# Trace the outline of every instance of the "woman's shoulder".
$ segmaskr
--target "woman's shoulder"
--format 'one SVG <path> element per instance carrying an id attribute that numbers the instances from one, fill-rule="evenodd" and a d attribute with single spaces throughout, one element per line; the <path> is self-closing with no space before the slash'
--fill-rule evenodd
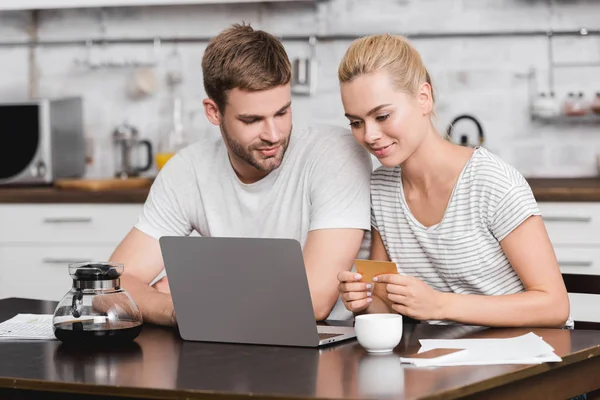
<path id="1" fill-rule="evenodd" d="M 505 187 L 510 187 L 524 185 L 528 185 L 527 181 L 517 169 L 506 162 L 497 155 L 480 146 L 476 151 L 470 164 L 468 174 L 468 179 L 474 184 L 489 188 L 501 189 Z"/>
<path id="2" fill-rule="evenodd" d="M 388 167 L 380 166 L 373 171 L 371 178 L 371 190 L 384 190 L 388 189 L 393 190 L 397 187 L 401 174 L 401 170 L 400 166 L 394 167 Z"/>
<path id="3" fill-rule="evenodd" d="M 372 174 L 372 179 L 377 179 L 381 180 L 390 179 L 395 179 L 400 177 L 401 171 L 401 166 L 391 167 L 380 166 L 374 170 Z"/>

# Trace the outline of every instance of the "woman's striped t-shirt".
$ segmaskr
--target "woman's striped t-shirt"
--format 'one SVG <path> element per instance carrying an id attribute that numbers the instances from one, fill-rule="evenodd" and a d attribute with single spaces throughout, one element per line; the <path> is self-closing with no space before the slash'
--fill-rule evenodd
<path id="1" fill-rule="evenodd" d="M 406 202 L 403 192 L 400 167 L 390 168 L 380 167 L 373 174 L 371 184 L 372 208 L 372 225 L 380 234 L 390 259 L 397 264 L 399 273 L 419 278 L 436 290 L 461 294 L 500 295 L 524 292 L 524 286 L 500 246 L 500 242 L 530 216 L 540 215 L 539 208 L 528 183 L 519 172 L 482 147 L 476 149 L 462 171 L 452 193 L 445 213 L 440 223 L 429 227 L 423 226 L 412 214 Z M 438 323 L 441 321 L 427 321 L 431 323 Z"/>

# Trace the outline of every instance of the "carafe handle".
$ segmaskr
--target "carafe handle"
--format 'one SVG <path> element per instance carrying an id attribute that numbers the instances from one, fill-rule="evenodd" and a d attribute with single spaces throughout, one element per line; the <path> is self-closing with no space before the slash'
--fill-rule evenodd
<path id="1" fill-rule="evenodd" d="M 82 317 L 81 316 L 83 299 L 83 294 L 81 289 L 77 289 L 72 299 L 72 313 L 73 317 L 78 318 Z"/>
<path id="2" fill-rule="evenodd" d="M 139 145 L 141 145 L 146 146 L 147 152 L 147 162 L 143 167 L 139 167 L 137 168 L 137 172 L 144 172 L 150 169 L 152 165 L 153 159 L 153 148 L 151 142 L 147 140 L 143 140 L 139 141 Z"/>

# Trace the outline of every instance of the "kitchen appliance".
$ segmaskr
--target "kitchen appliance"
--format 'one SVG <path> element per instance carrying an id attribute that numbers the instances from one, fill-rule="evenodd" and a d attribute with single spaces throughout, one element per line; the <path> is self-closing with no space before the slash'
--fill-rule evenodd
<path id="1" fill-rule="evenodd" d="M 153 153 L 152 144 L 147 140 L 140 140 L 138 130 L 133 126 L 125 122 L 117 127 L 113 133 L 113 141 L 115 148 L 115 164 L 116 168 L 115 177 L 123 179 L 139 176 L 141 172 L 149 170 L 152 165 L 153 157 Z M 137 165 L 138 152 L 137 151 L 139 146 L 145 146 L 147 154 L 146 163 L 142 166 Z"/>
<path id="2" fill-rule="evenodd" d="M 141 331 L 143 323 L 142 315 L 138 307 L 132 298 L 120 285 L 120 277 L 124 268 L 122 264 L 106 262 L 81 263 L 69 264 L 68 270 L 73 282 L 72 288 L 65 295 L 56 307 L 53 318 L 54 335 L 64 343 L 82 345 L 95 345 L 127 343 L 136 338 Z"/>
<path id="3" fill-rule="evenodd" d="M 476 144 L 471 144 L 469 141 L 469 137 L 465 134 L 461 134 L 459 137 L 459 144 L 463 146 L 475 147 L 483 145 L 484 141 L 484 134 L 482 126 L 480 122 L 474 117 L 467 114 L 456 116 L 456 118 L 449 125 L 447 130 L 447 134 L 451 141 L 454 141 L 452 134 L 453 131 L 457 122 L 463 120 L 468 120 L 472 122 L 477 127 L 478 141 Z"/>
<path id="4" fill-rule="evenodd" d="M 0 185 L 51 184 L 55 178 L 81 177 L 85 172 L 85 152 L 82 99 L 78 98 L 63 98 L 61 99 L 41 99 L 17 102 L 0 103 L 0 120 L 2 124 L 2 148 L 5 156 L 0 158 Z"/>

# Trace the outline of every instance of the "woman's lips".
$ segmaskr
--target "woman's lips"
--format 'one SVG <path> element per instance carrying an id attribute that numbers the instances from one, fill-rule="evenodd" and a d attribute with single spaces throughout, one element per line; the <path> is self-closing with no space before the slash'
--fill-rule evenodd
<path id="1" fill-rule="evenodd" d="M 388 155 L 394 145 L 394 143 L 393 143 L 383 147 L 373 148 L 372 149 L 373 152 L 378 158 L 387 156 Z"/>

